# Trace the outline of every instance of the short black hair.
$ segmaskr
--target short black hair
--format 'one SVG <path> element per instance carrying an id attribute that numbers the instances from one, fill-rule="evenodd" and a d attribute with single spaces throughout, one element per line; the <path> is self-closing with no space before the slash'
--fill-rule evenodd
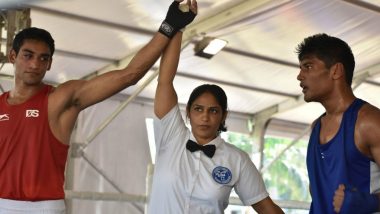
<path id="1" fill-rule="evenodd" d="M 336 37 L 330 36 L 324 33 L 316 34 L 312 36 L 306 38 L 297 46 L 296 51 L 299 61 L 310 55 L 315 55 L 319 59 L 324 62 L 327 68 L 329 68 L 338 62 L 343 64 L 346 78 L 346 82 L 349 86 L 352 84 L 353 74 L 355 67 L 355 61 L 354 56 L 350 47 L 346 42 Z"/>
<path id="2" fill-rule="evenodd" d="M 12 49 L 18 54 L 19 51 L 25 40 L 29 39 L 34 40 L 45 42 L 48 46 L 49 47 L 51 56 L 53 56 L 55 49 L 54 40 L 49 32 L 43 29 L 38 28 L 34 27 L 29 27 L 31 28 L 26 28 L 17 33 L 13 41 Z"/>

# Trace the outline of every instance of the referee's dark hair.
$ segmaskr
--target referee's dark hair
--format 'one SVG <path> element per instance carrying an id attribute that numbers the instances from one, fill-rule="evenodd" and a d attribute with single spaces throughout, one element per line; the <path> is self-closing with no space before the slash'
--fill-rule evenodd
<path id="1" fill-rule="evenodd" d="M 222 108 L 222 112 L 224 115 L 227 111 L 228 106 L 227 105 L 227 97 L 224 91 L 221 87 L 218 86 L 213 84 L 204 84 L 195 88 L 192 92 L 187 103 L 186 109 L 188 113 L 189 112 L 190 112 L 191 105 L 193 104 L 194 100 L 198 98 L 201 95 L 207 92 L 211 93 L 215 98 L 221 107 Z M 219 133 L 227 131 L 227 127 L 225 125 L 225 121 L 222 121 L 220 125 L 218 131 L 218 135 Z"/>

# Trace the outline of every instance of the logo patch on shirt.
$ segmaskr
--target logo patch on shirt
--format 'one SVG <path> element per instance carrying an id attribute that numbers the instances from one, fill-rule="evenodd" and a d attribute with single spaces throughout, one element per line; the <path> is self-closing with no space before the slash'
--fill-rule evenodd
<path id="1" fill-rule="evenodd" d="M 26 110 L 26 115 L 27 119 L 29 117 L 38 117 L 39 115 L 39 110 Z"/>
<path id="2" fill-rule="evenodd" d="M 213 178 L 217 183 L 222 184 L 227 184 L 231 181 L 232 177 L 232 173 L 228 168 L 220 166 L 219 166 L 215 168 L 214 169 L 212 173 Z"/>
<path id="3" fill-rule="evenodd" d="M 9 116 L 9 114 L 3 114 L 1 115 L 0 116 L 0 121 L 5 121 L 10 119 Z"/>

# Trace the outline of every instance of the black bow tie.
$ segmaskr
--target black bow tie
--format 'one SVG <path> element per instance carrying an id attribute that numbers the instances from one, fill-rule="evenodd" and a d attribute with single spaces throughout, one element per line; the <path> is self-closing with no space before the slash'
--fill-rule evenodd
<path id="1" fill-rule="evenodd" d="M 186 146 L 187 149 L 191 152 L 196 152 L 194 151 L 202 150 L 207 157 L 212 158 L 215 152 L 216 148 L 216 146 L 214 145 L 207 145 L 203 146 L 198 144 L 195 142 L 191 140 L 188 140 Z"/>

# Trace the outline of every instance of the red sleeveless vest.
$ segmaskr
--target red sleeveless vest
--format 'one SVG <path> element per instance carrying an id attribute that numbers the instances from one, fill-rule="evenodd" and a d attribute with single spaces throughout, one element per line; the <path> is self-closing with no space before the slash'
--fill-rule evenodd
<path id="1" fill-rule="evenodd" d="M 17 105 L 9 105 L 6 99 L 10 96 L 8 91 L 0 96 L 0 198 L 16 200 L 37 201 L 43 200 L 64 199 L 64 174 L 68 150 L 69 146 L 63 144 L 54 137 L 50 129 L 48 121 L 48 96 L 53 87 L 46 85 L 43 89 L 24 103 Z"/>

